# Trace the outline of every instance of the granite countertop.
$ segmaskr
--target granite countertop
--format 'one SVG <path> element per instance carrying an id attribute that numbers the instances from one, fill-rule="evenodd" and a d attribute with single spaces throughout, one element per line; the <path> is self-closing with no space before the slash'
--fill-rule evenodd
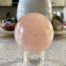
<path id="1" fill-rule="evenodd" d="M 23 52 L 22 54 L 23 51 L 19 48 L 18 47 L 15 42 L 13 35 L 14 34 L 4 34 L 6 33 L 2 34 L 2 31 L 0 34 L 0 66 L 22 66 L 19 64 L 22 64 Z M 47 51 L 46 50 L 45 57 L 45 61 L 44 62 L 49 65 L 45 65 L 47 66 L 66 66 L 66 38 L 65 37 L 63 38 L 54 38 L 54 39 L 51 45 Z"/>

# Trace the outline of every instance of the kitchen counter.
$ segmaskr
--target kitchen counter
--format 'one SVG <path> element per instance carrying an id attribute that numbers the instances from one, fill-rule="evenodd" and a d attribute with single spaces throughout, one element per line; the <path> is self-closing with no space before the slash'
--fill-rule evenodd
<path id="1" fill-rule="evenodd" d="M 66 35 L 66 30 L 62 30 L 64 31 L 55 31 L 55 35 Z"/>
<path id="2" fill-rule="evenodd" d="M 22 62 L 23 55 L 22 51 L 23 52 L 20 48 L 17 47 L 19 46 L 17 46 L 13 36 L 13 34 L 7 34 L 9 35 L 5 34 L 2 34 L 2 31 L 0 34 L 0 66 L 21 66 Z M 63 38 L 54 38 L 54 39 L 51 46 L 49 47 L 45 54 L 45 61 L 43 61 L 47 64 L 44 66 L 66 66 L 66 38 L 65 37 Z M 50 65 L 47 65 L 48 64 Z"/>

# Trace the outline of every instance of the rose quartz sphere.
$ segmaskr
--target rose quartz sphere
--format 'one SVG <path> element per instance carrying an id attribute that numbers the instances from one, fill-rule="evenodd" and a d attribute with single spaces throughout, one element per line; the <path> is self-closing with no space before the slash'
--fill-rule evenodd
<path id="1" fill-rule="evenodd" d="M 47 17 L 39 13 L 31 13 L 29 14 L 28 14 L 24 16 L 21 17 L 15 28 L 14 35 L 15 35 L 15 39 L 19 47 L 20 47 L 25 51 L 31 53 L 39 53 L 46 50 L 50 45 L 53 39 L 53 35 L 54 33 L 53 28 L 50 21 L 49 21 Z"/>

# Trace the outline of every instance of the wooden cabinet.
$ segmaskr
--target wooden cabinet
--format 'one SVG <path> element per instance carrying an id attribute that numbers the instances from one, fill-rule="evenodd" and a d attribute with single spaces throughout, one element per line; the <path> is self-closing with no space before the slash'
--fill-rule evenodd
<path id="1" fill-rule="evenodd" d="M 0 0 L 0 6 L 11 6 L 12 4 L 12 0 Z"/>
<path id="2" fill-rule="evenodd" d="M 65 0 L 51 0 L 52 6 L 65 6 Z"/>
<path id="3" fill-rule="evenodd" d="M 0 7 L 2 4 L 2 0 L 0 0 Z"/>

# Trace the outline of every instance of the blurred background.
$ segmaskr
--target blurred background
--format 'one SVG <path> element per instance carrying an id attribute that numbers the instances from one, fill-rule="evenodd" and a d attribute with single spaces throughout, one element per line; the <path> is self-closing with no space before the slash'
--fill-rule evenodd
<path id="1" fill-rule="evenodd" d="M 16 16 L 17 10 L 18 0 L 0 0 L 0 66 L 17 66 L 17 62 L 18 63 L 22 62 L 23 57 L 23 53 L 22 53 L 23 51 L 19 48 L 18 47 L 16 44 L 15 40 L 14 39 L 14 29 L 17 22 L 17 20 Z M 54 38 L 52 44 L 48 49 L 45 54 L 45 63 L 46 61 L 49 62 L 49 65 L 54 66 L 66 66 L 66 0 L 51 0 L 52 10 L 52 16 L 53 14 L 51 22 L 54 29 Z"/>

